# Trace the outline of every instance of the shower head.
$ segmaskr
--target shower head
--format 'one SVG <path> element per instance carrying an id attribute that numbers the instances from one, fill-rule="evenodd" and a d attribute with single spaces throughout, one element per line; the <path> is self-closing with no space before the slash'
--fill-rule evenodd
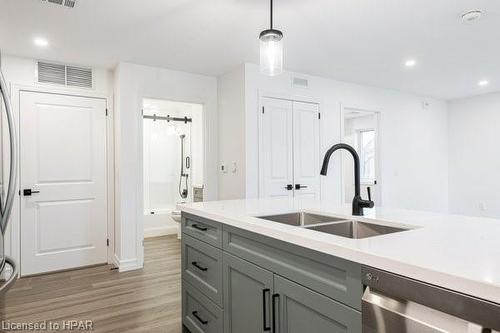
<path id="1" fill-rule="evenodd" d="M 185 134 L 181 134 L 180 137 L 182 139 L 186 138 L 185 137 Z"/>

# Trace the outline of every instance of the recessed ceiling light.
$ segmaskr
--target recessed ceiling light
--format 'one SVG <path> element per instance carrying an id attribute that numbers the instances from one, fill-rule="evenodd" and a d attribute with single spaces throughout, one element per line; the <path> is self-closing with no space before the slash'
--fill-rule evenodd
<path id="1" fill-rule="evenodd" d="M 463 23 L 472 23 L 477 21 L 480 20 L 483 15 L 483 12 L 480 10 L 471 10 L 462 14 L 461 18 Z"/>
<path id="2" fill-rule="evenodd" d="M 47 47 L 49 43 L 48 42 L 46 39 L 42 38 L 35 38 L 34 40 L 34 44 L 39 47 Z"/>
<path id="3" fill-rule="evenodd" d="M 482 80 L 478 82 L 478 85 L 481 86 L 485 86 L 489 85 L 489 81 L 485 80 Z"/>
<path id="4" fill-rule="evenodd" d="M 416 64 L 417 63 L 416 60 L 412 59 L 409 59 L 405 61 L 404 65 L 407 67 L 414 67 Z"/>

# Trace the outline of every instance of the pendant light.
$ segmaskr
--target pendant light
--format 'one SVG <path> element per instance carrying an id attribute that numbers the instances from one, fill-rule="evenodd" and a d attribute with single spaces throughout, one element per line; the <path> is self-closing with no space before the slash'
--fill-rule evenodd
<path id="1" fill-rule="evenodd" d="M 281 74 L 283 70 L 283 44 L 282 40 L 283 36 L 282 32 L 273 28 L 273 0 L 270 0 L 270 28 L 261 32 L 259 37 L 260 41 L 260 69 L 261 73 L 271 76 L 275 76 Z"/>

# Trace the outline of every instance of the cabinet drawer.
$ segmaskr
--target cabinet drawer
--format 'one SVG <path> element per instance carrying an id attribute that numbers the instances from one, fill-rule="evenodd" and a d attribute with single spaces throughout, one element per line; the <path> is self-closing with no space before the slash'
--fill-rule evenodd
<path id="1" fill-rule="evenodd" d="M 282 241 L 260 235 L 244 230 L 225 225 L 223 239 L 223 249 L 239 257 L 247 260 L 309 288 L 358 310 L 361 309 L 362 286 L 361 279 L 361 265 L 352 262 L 304 248 Z"/>
<path id="2" fill-rule="evenodd" d="M 221 249 L 222 245 L 222 225 L 218 222 L 210 220 L 183 212 L 182 215 L 182 232 L 212 245 Z"/>
<path id="3" fill-rule="evenodd" d="M 183 279 L 182 284 L 182 324 L 187 327 L 191 333 L 223 333 L 223 310 L 220 308 L 187 282 Z"/>
<path id="4" fill-rule="evenodd" d="M 185 235 L 182 239 L 182 277 L 190 283 L 213 301 L 220 306 L 222 305 L 222 250 L 216 248 L 189 236 Z"/>

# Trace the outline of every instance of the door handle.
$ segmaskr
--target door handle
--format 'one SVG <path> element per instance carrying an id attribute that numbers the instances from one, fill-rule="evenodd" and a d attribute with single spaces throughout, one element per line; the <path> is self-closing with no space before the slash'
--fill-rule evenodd
<path id="1" fill-rule="evenodd" d="M 205 272 L 209 269 L 205 267 L 202 267 L 202 266 L 197 263 L 199 262 L 193 261 L 192 264 L 194 266 L 200 270 L 201 271 Z"/>
<path id="2" fill-rule="evenodd" d="M 271 331 L 271 327 L 267 325 L 267 306 L 266 306 L 269 293 L 270 293 L 270 289 L 266 289 L 263 289 L 262 293 L 263 303 L 263 331 Z M 267 293 L 267 297 L 266 295 Z"/>
<path id="3" fill-rule="evenodd" d="M 285 188 L 285 189 L 289 191 L 293 190 L 293 185 L 291 184 L 287 184 Z"/>
<path id="4" fill-rule="evenodd" d="M 276 298 L 279 302 L 280 295 L 278 294 L 273 294 L 272 297 L 272 317 L 273 315 L 272 322 L 272 329 L 273 333 L 277 333 L 278 332 L 276 329 L 276 317 L 277 313 L 276 308 Z"/>
<path id="5" fill-rule="evenodd" d="M 40 191 L 36 190 L 28 189 L 24 189 L 23 191 L 23 195 L 26 196 L 31 196 L 33 194 L 40 193 Z"/>
<path id="6" fill-rule="evenodd" d="M 298 190 L 305 188 L 309 187 L 308 186 L 299 184 L 295 184 L 295 189 Z"/>
<path id="7" fill-rule="evenodd" d="M 206 231 L 209 229 L 206 227 L 202 227 L 197 224 L 192 224 L 192 227 L 198 230 L 202 231 Z"/>
<path id="8" fill-rule="evenodd" d="M 192 314 L 200 323 L 204 325 L 208 324 L 208 321 L 207 320 L 203 320 L 198 314 L 198 311 L 193 311 Z"/>

